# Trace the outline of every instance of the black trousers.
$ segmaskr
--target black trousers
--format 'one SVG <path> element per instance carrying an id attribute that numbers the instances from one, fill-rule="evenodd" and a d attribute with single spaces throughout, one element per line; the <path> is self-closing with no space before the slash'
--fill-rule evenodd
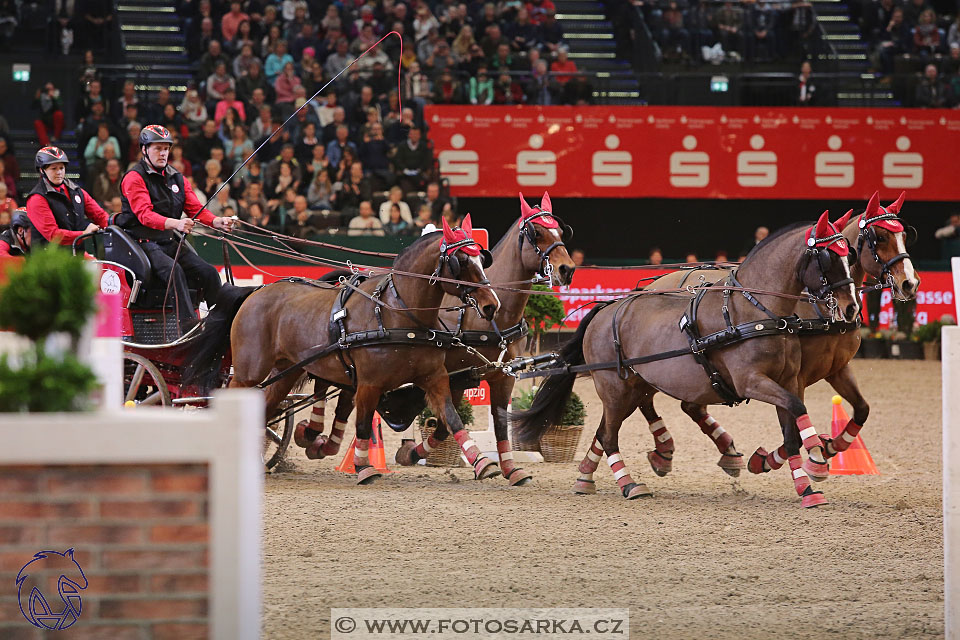
<path id="1" fill-rule="evenodd" d="M 201 296 L 209 306 L 213 305 L 221 285 L 220 276 L 216 269 L 186 247 L 182 248 L 177 263 L 173 259 L 176 254 L 177 242 L 150 242 L 140 243 L 150 261 L 157 279 L 154 283 L 154 287 L 161 287 L 165 290 L 172 271 L 173 279 L 167 303 L 178 308 L 180 320 L 197 320 L 196 314 L 189 296 L 190 285 L 201 290 Z"/>

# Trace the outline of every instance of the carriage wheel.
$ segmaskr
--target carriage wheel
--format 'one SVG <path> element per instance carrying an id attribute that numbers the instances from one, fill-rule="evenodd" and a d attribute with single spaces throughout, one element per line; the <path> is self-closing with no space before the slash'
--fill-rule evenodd
<path id="1" fill-rule="evenodd" d="M 139 405 L 172 406 L 172 401 L 170 391 L 158 368 L 149 360 L 138 354 L 128 352 L 124 354 L 124 402 L 132 401 Z"/>
<path id="2" fill-rule="evenodd" d="M 262 457 L 265 466 L 268 470 L 273 468 L 283 457 L 292 438 L 295 426 L 294 424 L 295 416 L 293 412 L 290 412 L 280 421 L 272 425 L 268 425 L 265 430 L 265 434 Z"/>

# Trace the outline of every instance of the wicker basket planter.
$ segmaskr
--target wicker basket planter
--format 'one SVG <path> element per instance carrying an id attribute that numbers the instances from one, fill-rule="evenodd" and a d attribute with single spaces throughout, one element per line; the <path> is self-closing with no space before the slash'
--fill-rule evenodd
<path id="1" fill-rule="evenodd" d="M 449 435 L 448 438 L 442 442 L 432 451 L 426 456 L 426 465 L 437 467 L 459 467 L 462 463 L 460 455 L 461 451 L 456 439 Z M 420 426 L 421 435 L 424 441 L 435 432 L 437 423 L 436 418 L 428 418 L 423 425 Z"/>
<path id="2" fill-rule="evenodd" d="M 568 463 L 574 460 L 584 425 L 573 425 L 571 426 L 550 426 L 540 439 L 540 450 L 546 463 Z"/>
<path id="3" fill-rule="evenodd" d="M 541 452 L 541 446 L 540 442 L 520 442 L 514 435 L 512 429 L 510 432 L 511 448 L 515 451 L 524 451 Z"/>

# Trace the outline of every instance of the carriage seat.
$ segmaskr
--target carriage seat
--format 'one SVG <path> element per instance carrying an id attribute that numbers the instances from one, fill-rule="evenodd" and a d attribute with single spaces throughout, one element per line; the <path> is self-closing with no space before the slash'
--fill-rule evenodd
<path id="1" fill-rule="evenodd" d="M 139 290 L 131 304 L 132 308 L 147 309 L 159 309 L 168 285 L 155 276 L 149 259 L 137 240 L 117 225 L 110 225 L 98 239 L 97 250 L 97 258 L 122 265 L 126 269 L 127 283 L 133 290 L 135 280 L 140 282 Z M 199 298 L 197 290 L 190 289 L 192 307 L 197 308 Z M 186 241 L 181 249 L 196 254 L 194 247 Z M 172 302 L 168 300 L 167 307 L 173 307 Z"/>

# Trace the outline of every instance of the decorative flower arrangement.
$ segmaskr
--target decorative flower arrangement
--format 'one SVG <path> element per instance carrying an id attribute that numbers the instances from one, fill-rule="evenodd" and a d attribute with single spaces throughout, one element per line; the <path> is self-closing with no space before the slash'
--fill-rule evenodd
<path id="1" fill-rule="evenodd" d="M 19 268 L 7 269 L 8 282 L 0 290 L 0 327 L 14 331 L 32 342 L 32 347 L 19 354 L 0 354 L 0 412 L 51 412 L 87 409 L 90 392 L 98 385 L 93 371 L 75 356 L 80 335 L 95 309 L 96 282 L 81 260 L 56 247 L 43 251 L 33 252 Z M 68 336 L 71 348 L 60 352 L 52 347 L 50 337 L 57 333 Z"/>

